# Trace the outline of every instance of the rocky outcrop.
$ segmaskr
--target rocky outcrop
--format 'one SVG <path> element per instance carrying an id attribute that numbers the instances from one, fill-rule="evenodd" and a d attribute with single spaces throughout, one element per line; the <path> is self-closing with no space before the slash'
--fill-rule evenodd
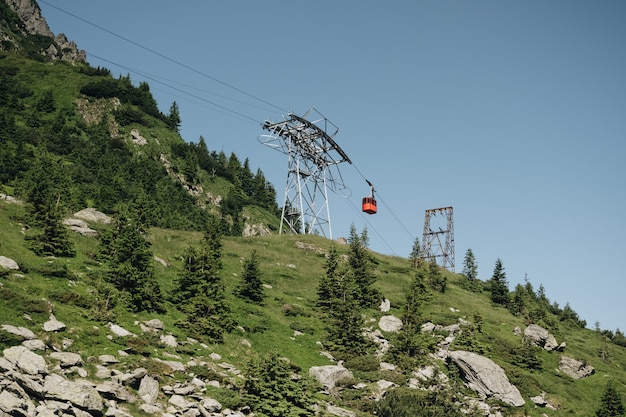
<path id="1" fill-rule="evenodd" d="M 51 59 L 60 59 L 73 62 L 75 61 L 86 62 L 86 54 L 84 50 L 79 50 L 74 42 L 69 40 L 64 34 L 55 35 L 50 29 L 45 19 L 41 14 L 41 10 L 35 1 L 31 0 L 6 0 L 7 5 L 16 13 L 23 23 L 23 31 L 22 35 L 37 35 L 51 39 L 48 47 L 40 51 L 41 54 Z M 0 48 L 7 45 L 12 44 L 15 49 L 19 50 L 20 46 L 17 40 L 10 37 L 5 36 L 5 42 L 0 44 Z"/>
<path id="2" fill-rule="evenodd" d="M 33 352 L 25 346 L 12 346 L 0 352 L 0 416 L 31 416 L 35 417 L 58 416 L 65 417 L 116 416 L 133 416 L 132 408 L 157 416 L 180 417 L 184 416 L 229 417 L 242 417 L 250 413 L 249 407 L 244 407 L 243 411 L 224 409 L 218 401 L 205 395 L 205 386 L 219 386 L 219 381 L 204 381 L 191 373 L 184 373 L 186 365 L 176 361 L 160 361 L 163 365 L 173 366 L 172 373 L 177 373 L 174 385 L 162 385 L 155 376 L 149 375 L 145 367 L 123 371 L 115 368 L 124 365 L 112 354 L 103 354 L 96 358 L 84 358 L 78 353 L 58 350 L 60 346 L 49 347 L 30 329 L 3 324 L 2 330 L 31 341 L 38 341 L 43 345 L 41 354 Z M 190 366 L 208 366 L 223 378 L 234 378 L 240 373 L 234 366 L 222 363 L 189 362 Z M 149 320 L 141 323 L 146 332 L 161 332 L 164 326 L 160 320 Z M 102 364 L 89 369 L 83 367 L 86 362 L 98 361 Z M 213 360 L 221 360 L 220 355 L 207 355 Z M 118 356 L 127 356 L 126 352 L 120 351 Z M 116 325 L 109 325 L 117 330 Z M 62 345 L 70 347 L 71 343 Z"/>
<path id="3" fill-rule="evenodd" d="M 509 382 L 508 378 L 502 368 L 490 359 L 471 352 L 463 351 L 450 351 L 448 358 L 454 362 L 462 372 L 467 386 L 471 389 L 478 393 L 481 398 L 494 398 L 516 407 L 523 406 L 525 402 L 517 388 Z"/>

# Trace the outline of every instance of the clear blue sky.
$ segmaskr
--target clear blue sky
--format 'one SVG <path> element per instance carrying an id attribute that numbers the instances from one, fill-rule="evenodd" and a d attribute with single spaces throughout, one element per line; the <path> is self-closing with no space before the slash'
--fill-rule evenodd
<path id="1" fill-rule="evenodd" d="M 623 260 L 626 253 L 626 2 L 620 0 L 591 2 L 585 0 L 469 1 L 219 1 L 112 0 L 105 2 L 75 0 L 38 2 L 53 32 L 64 33 L 86 51 L 90 64 L 110 68 L 114 74 L 130 74 L 133 82 L 147 80 L 164 114 L 175 100 L 181 109 L 183 139 L 191 142 L 203 135 L 210 149 L 249 158 L 253 169 L 260 168 L 276 187 L 281 201 L 287 174 L 287 157 L 258 143 L 262 120 L 280 121 L 286 111 L 301 115 L 313 106 L 341 129 L 335 139 L 355 163 L 341 166 L 344 179 L 352 191 L 351 201 L 332 194 L 330 202 L 333 237 L 346 236 L 351 225 L 368 228 L 372 250 L 407 257 L 416 236 L 421 240 L 425 209 L 453 206 L 457 272 L 461 270 L 466 249 L 474 250 L 481 280 L 490 279 L 496 259 L 501 257 L 511 289 L 526 277 L 536 289 L 543 283 L 548 297 L 562 307 L 568 302 L 592 328 L 597 320 L 603 329 L 626 331 L 626 283 Z M 367 217 L 354 209 L 369 190 L 358 171 L 372 181 L 378 190 L 379 214 Z"/>

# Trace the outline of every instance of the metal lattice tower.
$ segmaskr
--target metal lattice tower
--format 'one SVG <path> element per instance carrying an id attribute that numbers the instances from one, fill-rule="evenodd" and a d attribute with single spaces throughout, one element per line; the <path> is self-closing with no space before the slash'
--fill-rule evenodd
<path id="1" fill-rule="evenodd" d="M 434 262 L 453 273 L 455 269 L 454 236 L 453 223 L 453 207 L 445 207 L 443 208 L 431 209 L 425 211 L 425 217 L 422 244 L 422 258 L 429 262 Z M 438 224 L 431 224 L 431 219 L 439 220 L 437 215 L 441 215 L 445 221 L 445 230 Z M 434 226 L 439 230 L 432 230 Z"/>
<path id="2" fill-rule="evenodd" d="M 267 121 L 261 127 L 270 133 L 260 136 L 259 140 L 265 145 L 278 150 L 288 155 L 288 172 L 279 233 L 283 233 L 283 224 L 292 233 L 314 233 L 332 239 L 332 232 L 327 190 L 338 191 L 346 189 L 337 164 L 344 162 L 351 163 L 350 159 L 333 139 L 339 129 L 312 107 L 302 117 L 289 113 L 282 122 L 274 123 Z"/>

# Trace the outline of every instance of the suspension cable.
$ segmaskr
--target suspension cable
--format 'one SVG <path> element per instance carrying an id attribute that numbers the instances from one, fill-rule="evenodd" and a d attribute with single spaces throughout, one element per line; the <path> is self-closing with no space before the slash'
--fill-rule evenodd
<path id="1" fill-rule="evenodd" d="M 275 108 L 286 114 L 288 111 L 280 107 L 243 90 L 194 68 L 166 55 L 123 36 L 90 21 L 65 10 L 44 0 L 38 0 L 42 3 L 57 10 L 107 33 L 135 46 L 140 48 L 164 59 L 177 65 L 211 80 L 249 97 Z"/>

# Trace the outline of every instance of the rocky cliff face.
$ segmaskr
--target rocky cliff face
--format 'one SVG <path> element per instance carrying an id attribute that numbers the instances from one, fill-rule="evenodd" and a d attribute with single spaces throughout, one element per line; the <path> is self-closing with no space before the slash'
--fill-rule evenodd
<path id="1" fill-rule="evenodd" d="M 10 9 L 16 13 L 21 24 L 16 27 L 0 27 L 1 31 L 0 38 L 1 36 L 0 50 L 14 49 L 19 51 L 23 49 L 19 36 L 26 37 L 29 35 L 36 35 L 50 39 L 49 47 L 37 51 L 49 59 L 60 59 L 68 61 L 73 61 L 86 62 L 86 52 L 78 49 L 76 44 L 61 33 L 55 36 L 49 27 L 45 19 L 41 14 L 41 10 L 35 0 L 0 0 L 5 2 Z"/>

